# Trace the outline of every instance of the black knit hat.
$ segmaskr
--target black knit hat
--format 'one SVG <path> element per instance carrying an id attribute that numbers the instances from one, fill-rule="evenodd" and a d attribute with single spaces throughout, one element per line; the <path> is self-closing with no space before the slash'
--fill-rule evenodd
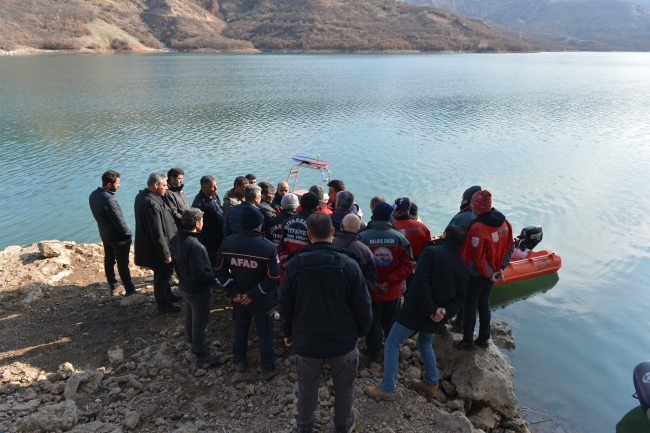
<path id="1" fill-rule="evenodd" d="M 374 209 L 372 213 L 372 220 L 377 221 L 389 221 L 392 214 L 393 208 L 390 204 L 386 203 L 378 203 Z"/>
<path id="2" fill-rule="evenodd" d="M 463 195 L 463 199 L 467 202 L 470 203 L 473 196 L 477 191 L 481 191 L 482 189 L 480 186 L 476 185 L 471 187 L 464 191 Z"/>
<path id="3" fill-rule="evenodd" d="M 256 228 L 262 225 L 264 221 L 264 218 L 261 212 L 256 208 L 252 206 L 243 206 L 240 215 L 240 223 L 241 229 L 247 230 L 251 230 Z"/>
<path id="4" fill-rule="evenodd" d="M 314 210 L 318 207 L 319 203 L 319 200 L 317 196 L 313 193 L 312 192 L 308 192 L 304 194 L 303 194 L 300 200 L 300 204 L 303 210 L 304 209 L 310 210 Z"/>

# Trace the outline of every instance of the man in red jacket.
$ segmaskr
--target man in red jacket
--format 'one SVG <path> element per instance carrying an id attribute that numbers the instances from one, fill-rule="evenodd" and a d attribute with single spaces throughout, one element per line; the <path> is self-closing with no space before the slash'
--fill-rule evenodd
<path id="1" fill-rule="evenodd" d="M 395 230 L 389 221 L 392 211 L 392 206 L 386 203 L 378 203 L 373 212 L 373 222 L 370 228 L 360 233 L 360 240 L 369 247 L 372 253 L 377 271 L 376 283 L 373 287 L 370 294 L 372 302 L 373 321 L 366 339 L 368 354 L 371 361 L 379 363 L 381 359 L 382 334 L 388 335 L 400 310 L 401 305 L 402 283 L 413 272 L 411 247 L 408 241 L 402 234 Z"/>
<path id="2" fill-rule="evenodd" d="M 470 270 L 470 277 L 467 288 L 464 310 L 463 339 L 454 343 L 455 347 L 462 350 L 474 350 L 475 345 L 487 349 L 490 336 L 490 327 L 491 313 L 489 299 L 493 284 L 498 281 L 503 281 L 503 271 L 508 264 L 514 249 L 512 227 L 503 214 L 492 207 L 491 192 L 484 190 L 475 192 L 471 201 L 471 209 L 476 217 L 467 231 L 466 239 L 461 250 L 461 257 Z M 473 341 L 477 306 L 479 311 L 479 334 L 477 339 Z"/>

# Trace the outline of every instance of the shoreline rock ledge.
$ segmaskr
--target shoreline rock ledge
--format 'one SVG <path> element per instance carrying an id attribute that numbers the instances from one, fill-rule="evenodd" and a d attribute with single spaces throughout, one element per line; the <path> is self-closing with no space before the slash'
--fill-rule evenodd
<path id="1" fill-rule="evenodd" d="M 280 328 L 276 326 L 275 351 L 285 370 L 269 382 L 258 382 L 259 358 L 254 332 L 250 333 L 249 364 L 244 373 L 236 373 L 231 361 L 230 346 L 233 336 L 230 302 L 224 294 L 216 292 L 208 332 L 213 352 L 222 353 L 222 362 L 211 369 L 195 369 L 184 336 L 183 315 L 165 316 L 156 313 L 149 271 L 132 266 L 132 274 L 141 294 L 132 297 L 112 296 L 104 280 L 102 245 L 49 241 L 0 251 L 0 371 L 0 431 L 34 433 L 57 432 L 89 433 L 166 432 L 182 433 L 243 431 L 265 433 L 296 432 L 297 377 L 293 353 L 282 344 Z M 471 353 L 454 350 L 452 341 L 462 337 L 454 332 L 434 339 L 441 387 L 434 399 L 419 394 L 410 387 L 411 380 L 422 378 L 423 364 L 415 339 L 407 339 L 401 351 L 394 404 L 364 396 L 364 387 L 378 384 L 383 372 L 380 364 L 360 365 L 355 388 L 355 408 L 358 414 L 356 431 L 384 433 L 436 432 L 445 433 L 533 433 L 529 424 L 518 416 L 514 379 L 515 371 L 506 355 L 492 343 Z M 334 389 L 329 369 L 324 370 L 315 422 L 315 432 L 332 432 Z M 495 341 L 510 351 L 515 347 L 511 331 L 505 322 L 494 323 Z M 138 302 L 122 302 L 136 297 Z"/>

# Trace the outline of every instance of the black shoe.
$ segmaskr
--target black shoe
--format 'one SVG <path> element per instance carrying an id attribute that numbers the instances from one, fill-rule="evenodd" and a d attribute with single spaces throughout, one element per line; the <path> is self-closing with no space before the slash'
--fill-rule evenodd
<path id="1" fill-rule="evenodd" d="M 180 296 L 172 292 L 168 297 L 168 301 L 174 303 L 180 302 L 183 299 L 182 296 Z"/>
<path id="2" fill-rule="evenodd" d="M 205 341 L 204 339 L 204 344 L 206 348 L 206 349 L 210 347 L 212 343 L 212 341 L 208 339 L 206 339 Z M 191 348 L 193 344 L 193 342 L 187 339 L 186 338 L 186 342 L 190 347 Z"/>
<path id="3" fill-rule="evenodd" d="M 236 373 L 244 373 L 245 369 L 246 369 L 246 365 L 243 363 L 236 363 L 235 365 Z"/>
<path id="4" fill-rule="evenodd" d="M 484 349 L 488 349 L 489 347 L 489 342 L 487 341 L 480 341 L 477 339 L 475 340 L 474 341 L 474 345 L 475 345 Z"/>
<path id="5" fill-rule="evenodd" d="M 208 366 L 212 366 L 218 363 L 221 357 L 220 355 L 215 354 L 211 354 L 206 351 L 203 355 L 196 355 L 194 363 L 194 368 L 202 368 L 207 365 Z"/>
<path id="6" fill-rule="evenodd" d="M 356 426 L 356 411 L 357 410 L 353 409 L 349 423 L 349 426 L 346 428 L 336 428 L 336 432 L 339 433 L 352 433 L 354 429 Z"/>
<path id="7" fill-rule="evenodd" d="M 168 304 L 164 304 L 158 305 L 158 311 L 162 313 L 178 313 L 181 311 L 181 307 L 174 305 L 170 303 L 166 303 Z"/>
<path id="8" fill-rule="evenodd" d="M 136 294 L 142 294 L 141 289 L 135 289 L 135 288 L 132 290 L 127 290 L 124 296 L 130 296 Z"/>
<path id="9" fill-rule="evenodd" d="M 437 333 L 437 334 L 445 336 L 450 334 L 449 330 L 445 324 L 442 324 L 439 329 Z"/>
<path id="10" fill-rule="evenodd" d="M 473 342 L 467 342 L 463 340 L 459 340 L 461 341 L 454 341 L 453 345 L 456 349 L 466 351 L 473 351 L 475 350 L 475 346 Z"/>
<path id="11" fill-rule="evenodd" d="M 268 371 L 262 371 L 262 372 L 259 377 L 260 380 L 268 381 L 270 380 L 277 375 L 281 373 L 282 369 L 282 361 L 280 360 L 276 360 L 274 364 L 274 370 Z"/>

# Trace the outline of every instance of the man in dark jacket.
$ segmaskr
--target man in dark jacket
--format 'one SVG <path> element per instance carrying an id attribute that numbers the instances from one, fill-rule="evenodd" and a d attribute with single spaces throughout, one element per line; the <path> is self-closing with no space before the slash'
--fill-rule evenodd
<path id="1" fill-rule="evenodd" d="M 340 229 L 333 238 L 332 244 L 354 254 L 359 258 L 358 262 L 365 280 L 368 290 L 372 290 L 376 282 L 377 272 L 372 252 L 366 245 L 359 240 L 360 221 L 358 217 L 352 213 L 343 218 Z"/>
<path id="2" fill-rule="evenodd" d="M 224 218 L 226 218 L 231 208 L 241 203 L 244 198 L 244 190 L 247 185 L 249 185 L 249 181 L 246 177 L 242 176 L 237 176 L 234 181 L 233 188 L 227 191 L 224 197 L 223 204 L 223 208 Z"/>
<path id="3" fill-rule="evenodd" d="M 329 362 L 335 391 L 334 422 L 337 432 L 349 432 L 354 426 L 356 420 L 352 409 L 354 398 L 354 384 L 357 372 L 359 354 L 357 344 L 370 328 L 372 314 L 369 294 L 359 266 L 347 253 L 331 244 L 334 231 L 329 215 L 317 212 L 307 218 L 308 236 L 312 244 L 298 251 L 288 263 L 280 289 L 280 309 L 285 345 L 293 347 L 296 357 L 295 363 L 298 376 L 298 410 L 297 424 L 300 432 L 312 432 L 322 372 L 325 362 Z"/>
<path id="4" fill-rule="evenodd" d="M 242 210 L 247 207 L 252 207 L 259 210 L 258 205 L 260 204 L 261 196 L 261 188 L 255 184 L 248 184 L 244 190 L 244 201 L 237 205 L 232 207 L 225 218 L 224 227 L 224 238 L 238 233 L 240 229 L 240 215 Z M 263 222 L 263 230 L 264 228 L 264 220 Z"/>
<path id="5" fill-rule="evenodd" d="M 449 225 L 455 225 L 461 227 L 466 230 L 468 229 L 476 217 L 473 213 L 470 204 L 473 194 L 481 190 L 481 186 L 475 185 L 465 190 L 461 198 L 460 210 L 450 221 Z M 462 308 L 458 313 L 456 318 L 449 321 L 456 333 L 463 333 L 464 310 Z M 447 335 L 448 331 L 446 327 L 441 327 L 441 328 L 439 333 Z"/>
<path id="6" fill-rule="evenodd" d="M 503 280 L 503 273 L 509 262 L 514 248 L 512 227 L 503 214 L 492 207 L 491 193 L 485 190 L 475 192 L 471 201 L 472 212 L 477 216 L 467 231 L 466 239 L 461 249 L 461 255 L 470 272 L 470 277 L 467 288 L 464 310 L 463 333 L 463 340 L 455 342 L 454 346 L 458 349 L 471 351 L 477 346 L 484 348 L 489 348 L 491 311 L 489 300 L 492 288 L 495 282 Z M 473 340 L 477 307 L 479 314 L 479 331 L 477 340 Z"/>
<path id="7" fill-rule="evenodd" d="M 175 222 L 178 228 L 182 228 L 181 216 L 184 210 L 190 208 L 188 200 L 183 190 L 184 171 L 179 168 L 173 168 L 168 171 L 168 190 L 162 198 L 170 209 Z"/>
<path id="8" fill-rule="evenodd" d="M 210 310 L 212 303 L 212 290 L 215 286 L 215 278 L 213 268 L 205 248 L 197 239 L 197 235 L 203 227 L 202 212 L 197 208 L 183 210 L 182 219 L 183 226 L 170 241 L 170 248 L 175 269 L 179 279 L 179 289 L 185 302 L 185 327 L 187 341 L 192 344 L 192 352 L 195 356 L 195 367 L 199 368 L 205 365 L 214 365 L 220 360 L 220 355 L 208 353 L 209 343 L 206 339 L 206 328 L 209 320 Z"/>
<path id="9" fill-rule="evenodd" d="M 281 201 L 281 205 L 282 211 L 275 217 L 269 221 L 269 238 L 278 250 L 282 239 L 282 225 L 285 220 L 297 214 L 295 210 L 299 204 L 299 200 L 297 195 L 290 193 L 284 195 Z"/>
<path id="10" fill-rule="evenodd" d="M 275 295 L 275 291 L 280 275 L 279 261 L 273 243 L 261 236 L 260 232 L 263 222 L 263 216 L 256 207 L 246 206 L 241 209 L 240 216 L 241 230 L 224 240 L 215 263 L 216 276 L 233 300 L 235 328 L 233 347 L 233 359 L 238 373 L 244 372 L 247 362 L 248 332 L 253 319 L 257 329 L 262 371 L 260 380 L 269 380 L 281 372 L 282 368 L 281 361 L 276 361 L 273 341 Z M 233 215 L 234 207 L 229 215 Z"/>
<path id="11" fill-rule="evenodd" d="M 448 226 L 441 239 L 423 250 L 411 287 L 405 296 L 404 304 L 386 340 L 384 356 L 384 375 L 380 385 L 366 388 L 365 393 L 370 396 L 393 402 L 395 398 L 394 391 L 398 368 L 400 348 L 404 340 L 418 331 L 418 347 L 424 363 L 425 377 L 424 381 L 414 379 L 410 384 L 417 390 L 435 398 L 438 391 L 438 375 L 432 341 L 439 328 L 463 306 L 469 273 L 460 256 L 460 249 L 465 237 L 465 230 L 457 226 Z"/>
<path id="12" fill-rule="evenodd" d="M 132 239 L 131 231 L 127 225 L 120 207 L 113 194 L 120 188 L 120 173 L 108 169 L 102 176 L 102 185 L 90 194 L 89 203 L 91 211 L 97 223 L 104 250 L 104 265 L 105 273 L 112 295 L 118 286 L 114 268 L 116 261 L 119 274 L 127 296 L 134 294 L 136 290 L 130 275 L 129 264 L 129 256 Z"/>
<path id="13" fill-rule="evenodd" d="M 281 200 L 285 194 L 286 195 L 289 191 L 289 186 L 287 182 L 279 182 L 273 199 L 271 204 L 274 209 L 278 214 L 282 212 Z"/>
<path id="14" fill-rule="evenodd" d="M 200 180 L 201 189 L 194 199 L 192 205 L 193 208 L 197 208 L 203 212 L 203 218 L 204 222 L 202 232 L 198 235 L 198 239 L 206 248 L 212 264 L 215 259 L 223 238 L 224 212 L 220 200 L 217 194 L 218 189 L 216 180 L 213 176 L 205 175 Z"/>
<path id="15" fill-rule="evenodd" d="M 358 216 L 358 207 L 355 211 L 354 195 L 348 191 L 342 191 L 337 193 L 336 206 L 331 215 L 332 222 L 336 231 L 340 230 L 340 224 L 345 216 L 351 214 L 357 215 L 358 219 L 362 219 Z M 361 222 L 360 226 L 362 231 L 366 229 L 366 223 Z"/>
<path id="16" fill-rule="evenodd" d="M 180 312 L 180 307 L 173 305 L 172 302 L 179 302 L 182 298 L 171 292 L 170 278 L 173 268 L 171 254 L 169 248 L 169 242 L 176 233 L 177 228 L 172 217 L 171 212 L 162 199 L 167 189 L 167 179 L 162 173 L 150 173 L 147 183 L 147 189 L 140 191 L 136 197 L 134 207 L 136 224 L 134 261 L 136 265 L 153 269 L 154 277 L 154 296 L 160 312 L 171 313 Z"/>
<path id="17" fill-rule="evenodd" d="M 261 211 L 264 217 L 264 235 L 268 238 L 270 234 L 270 220 L 278 215 L 278 214 L 272 206 L 272 201 L 274 197 L 274 186 L 267 182 L 261 182 L 257 185 L 261 188 L 261 193 L 260 202 L 258 205 L 259 210 Z"/>

